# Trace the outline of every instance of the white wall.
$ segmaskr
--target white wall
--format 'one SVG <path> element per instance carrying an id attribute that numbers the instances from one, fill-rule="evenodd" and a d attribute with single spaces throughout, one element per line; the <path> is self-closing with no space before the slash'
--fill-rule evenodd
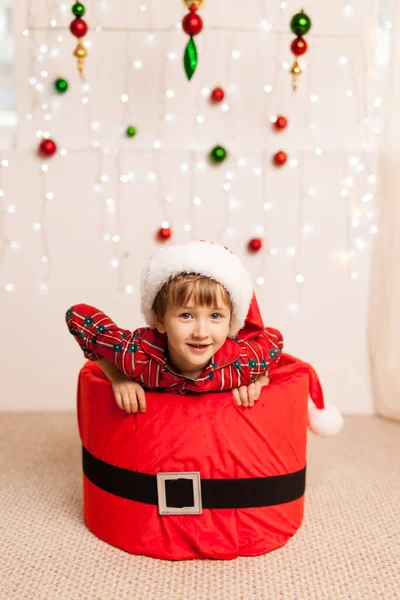
<path id="1" fill-rule="evenodd" d="M 370 79 L 376 52 L 373 3 L 352 2 L 354 16 L 344 16 L 342 3 L 322 3 L 311 0 L 306 8 L 314 23 L 304 61 L 307 67 L 295 95 L 291 93 L 290 76 L 281 64 L 291 62 L 289 20 L 296 8 L 281 9 L 277 3 L 234 1 L 210 0 L 201 11 L 206 29 L 196 40 L 199 50 L 199 68 L 190 83 L 184 76 L 181 58 L 188 37 L 175 27 L 184 13 L 183 3 L 108 0 L 103 8 L 95 0 L 86 3 L 91 45 L 86 63 L 88 91 L 82 93 L 72 52 L 76 41 L 67 30 L 71 15 L 54 2 L 52 12 L 40 2 L 15 2 L 14 15 L 16 56 L 15 71 L 19 118 L 16 147 L 0 155 L 10 163 L 0 168 L 0 186 L 4 191 L 3 240 L 22 244 L 17 252 L 7 246 L 0 268 L 2 366 L 0 410 L 11 411 L 53 411 L 74 409 L 77 374 L 84 357 L 64 324 L 64 311 L 75 302 L 92 303 L 110 314 L 120 326 L 134 328 L 145 324 L 139 310 L 139 276 L 145 260 L 158 247 L 153 236 L 163 220 L 170 221 L 176 243 L 203 237 L 224 243 L 241 256 L 252 275 L 265 323 L 283 331 L 286 351 L 312 363 L 321 378 L 327 400 L 346 413 L 369 413 L 373 412 L 366 344 L 366 322 L 370 258 L 378 196 L 369 176 L 375 174 L 375 141 L 371 113 L 375 82 Z M 41 171 L 42 160 L 35 155 L 37 129 L 45 129 L 68 155 L 51 158 L 47 174 Z M 226 113 L 209 105 L 201 90 L 220 84 L 228 90 Z M 217 142 L 229 150 L 229 160 L 217 168 L 209 166 L 206 153 Z M 263 225 L 265 251 L 254 256 L 246 253 L 246 241 Z M 272 132 L 269 117 L 280 112 L 289 118 L 289 128 L 279 136 Z M 271 166 L 271 155 L 282 147 L 295 162 L 279 170 Z M 68 78 L 71 90 L 63 97 L 53 95 L 50 84 L 58 75 Z M 122 136 L 120 127 L 129 121 L 138 127 L 138 136 L 130 141 Z M 34 75 L 45 87 L 39 92 L 26 81 Z M 116 201 L 116 215 L 106 213 L 106 198 Z M 104 242 L 104 232 L 120 235 L 120 243 Z M 261 18 L 272 25 L 272 31 L 257 32 Z M 50 48 L 40 63 L 35 59 L 42 44 Z M 122 184 L 119 175 L 134 172 L 134 179 Z M 351 228 L 355 209 L 360 211 L 358 228 Z M 95 190 L 100 174 L 107 174 L 110 179 Z M 111 258 L 120 258 L 120 269 L 110 267 Z M 344 265 L 340 259 L 349 249 L 354 252 Z M 39 234 L 31 228 L 37 220 L 43 224 Z M 312 234 L 302 232 L 306 223 L 314 225 Z M 53 17 L 58 27 L 43 30 Z M 151 146 L 156 138 L 163 143 L 158 151 Z M 129 93 L 129 103 L 120 103 L 122 93 Z M 134 284 L 133 295 L 124 292 L 127 284 Z M 116 30 L 128 27 L 141 29 L 132 33 Z M 175 98 L 166 98 L 165 90 L 174 89 Z M 100 121 L 100 130 L 91 130 L 93 120 Z M 229 209 L 230 197 L 237 201 L 237 209 Z M 363 203 L 367 191 L 375 194 L 373 199 Z M 192 204 L 193 196 L 201 197 L 200 207 Z M 8 204 L 16 205 L 16 213 L 7 213 Z M 234 49 L 240 49 L 240 59 L 231 58 Z M 304 274 L 304 284 L 295 283 L 298 274 Z M 38 290 L 44 281 L 48 286 L 47 294 Z M 286 252 L 291 246 L 297 249 L 294 258 Z M 358 248 L 356 238 L 364 240 L 365 249 Z M 341 56 L 349 58 L 346 66 L 338 63 Z M 271 94 L 263 91 L 266 84 L 274 86 Z M 87 105 L 81 104 L 81 95 L 90 97 Z M 143 61 L 141 69 L 132 66 L 135 60 Z M 20 35 L 24 28 L 31 27 L 29 36 Z M 311 94 L 318 94 L 319 102 L 310 102 Z M 272 203 L 272 210 L 264 211 L 264 202 Z M 43 254 L 49 255 L 49 263 L 41 264 Z M 167 59 L 170 52 L 177 53 L 177 60 Z M 349 167 L 350 158 L 357 157 L 359 162 Z M 95 32 L 95 23 L 104 25 L 102 31 Z M 198 124 L 196 115 L 204 115 L 204 123 Z M 174 115 L 171 123 L 163 119 L 166 114 Z M 47 192 L 54 192 L 54 199 L 44 199 Z M 7 292 L 5 286 L 11 282 L 15 290 Z M 39 74 L 45 69 L 50 75 L 44 79 Z M 289 307 L 298 302 L 297 314 Z M 231 191 L 221 187 L 230 181 Z M 156 181 L 147 179 L 155 171 Z M 264 285 L 255 283 L 263 275 Z"/>

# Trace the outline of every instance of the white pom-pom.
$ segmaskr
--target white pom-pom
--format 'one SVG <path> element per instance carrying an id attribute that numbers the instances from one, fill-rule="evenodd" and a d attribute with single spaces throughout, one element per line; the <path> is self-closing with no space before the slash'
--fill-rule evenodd
<path id="1" fill-rule="evenodd" d="M 339 411 L 334 406 L 327 406 L 323 409 L 318 409 L 313 405 L 308 408 L 308 424 L 310 429 L 314 434 L 325 437 L 337 434 L 343 426 L 343 418 Z"/>

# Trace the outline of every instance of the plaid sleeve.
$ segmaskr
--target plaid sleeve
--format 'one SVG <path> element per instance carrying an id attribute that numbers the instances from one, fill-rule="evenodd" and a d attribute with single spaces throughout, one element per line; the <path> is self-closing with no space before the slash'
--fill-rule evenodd
<path id="1" fill-rule="evenodd" d="M 142 334 L 145 328 L 140 328 L 132 331 L 121 329 L 106 315 L 96 308 L 83 304 L 79 304 L 71 307 L 66 313 L 66 321 L 69 331 L 75 338 L 87 359 L 94 361 L 103 358 L 114 364 L 121 372 L 134 378 L 139 377 L 143 369 L 144 364 L 148 361 L 148 355 L 142 350 Z"/>
<path id="2" fill-rule="evenodd" d="M 238 340 L 240 347 L 240 359 L 236 366 L 240 373 L 241 385 L 247 385 L 256 380 L 259 375 L 264 374 L 269 376 L 278 363 L 283 349 L 283 337 L 279 330 L 271 328 L 265 328 L 262 334 L 251 340 Z"/>

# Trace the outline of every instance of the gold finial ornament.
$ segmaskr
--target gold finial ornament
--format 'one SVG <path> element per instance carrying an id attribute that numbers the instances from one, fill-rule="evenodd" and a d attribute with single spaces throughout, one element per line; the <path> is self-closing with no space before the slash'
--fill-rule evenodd
<path id="1" fill-rule="evenodd" d="M 299 76 L 301 75 L 303 71 L 302 70 L 298 62 L 297 57 L 294 63 L 290 72 L 292 76 L 292 87 L 294 92 L 297 89 Z"/>
<path id="2" fill-rule="evenodd" d="M 87 51 L 81 42 L 82 41 L 78 41 L 77 47 L 75 48 L 74 55 L 78 60 L 77 59 L 78 65 L 78 69 L 81 76 L 83 78 L 84 60 L 87 55 Z"/>
<path id="3" fill-rule="evenodd" d="M 192 6 L 195 6 L 196 10 L 199 10 L 202 6 L 204 4 L 204 0 L 183 0 L 184 3 L 187 9 L 189 9 L 189 11 Z"/>

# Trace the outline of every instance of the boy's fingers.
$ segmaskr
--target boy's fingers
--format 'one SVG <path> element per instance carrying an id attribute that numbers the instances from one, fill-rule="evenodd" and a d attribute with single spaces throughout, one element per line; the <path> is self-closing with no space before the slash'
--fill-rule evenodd
<path id="1" fill-rule="evenodd" d="M 241 406 L 241 402 L 240 400 L 238 388 L 234 388 L 231 390 L 234 397 L 235 401 L 238 406 Z"/>
<path id="2" fill-rule="evenodd" d="M 262 387 L 260 382 L 258 381 L 256 381 L 255 384 L 255 400 L 258 400 L 259 397 L 261 392 Z"/>
<path id="3" fill-rule="evenodd" d="M 122 410 L 123 410 L 123 406 L 121 394 L 119 392 L 115 392 L 114 395 L 117 406 Z"/>
<path id="4" fill-rule="evenodd" d="M 129 398 L 130 408 L 132 413 L 136 413 L 138 410 L 138 402 L 136 394 L 136 392 L 130 390 L 129 394 Z"/>
<path id="5" fill-rule="evenodd" d="M 248 399 L 247 386 L 240 386 L 239 389 L 239 395 L 241 403 L 244 406 L 248 406 Z"/>
<path id="6" fill-rule="evenodd" d="M 130 414 L 132 412 L 131 405 L 130 397 L 128 392 L 124 392 L 122 395 L 123 407 L 126 412 Z"/>
<path id="7" fill-rule="evenodd" d="M 139 407 L 141 412 L 145 412 L 146 408 L 146 402 L 145 395 L 144 391 L 142 387 L 141 387 L 137 389 L 137 396 Z"/>
<path id="8" fill-rule="evenodd" d="M 247 387 L 248 398 L 248 402 L 250 407 L 254 405 L 255 395 L 256 390 L 255 385 L 256 384 L 252 383 Z"/>

